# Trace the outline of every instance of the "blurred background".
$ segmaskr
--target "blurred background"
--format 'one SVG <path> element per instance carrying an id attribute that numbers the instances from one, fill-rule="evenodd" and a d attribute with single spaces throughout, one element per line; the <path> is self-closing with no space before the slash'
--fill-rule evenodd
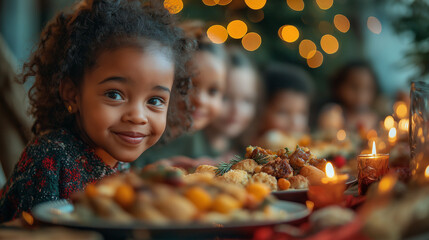
<path id="1" fill-rule="evenodd" d="M 342 87 L 334 85 L 334 77 L 345 64 L 358 60 L 367 62 L 373 71 L 369 84 L 375 83 L 375 87 L 371 85 L 368 91 L 376 91 L 375 101 L 370 100 L 363 109 L 359 106 L 348 106 L 345 98 L 343 103 L 336 101 L 343 108 L 346 123 L 355 124 L 350 128 L 342 122 L 334 126 L 334 134 L 328 134 L 330 143 L 340 143 L 337 150 L 327 150 L 324 144 L 320 155 L 330 157 L 343 154 L 345 140 L 355 134 L 359 139 L 348 155 L 353 155 L 370 146 L 372 141 L 377 142 L 377 148 L 384 152 L 392 152 L 391 148 L 401 141 L 407 146 L 410 84 L 412 80 L 427 78 L 429 69 L 429 0 L 216 0 L 164 0 L 164 6 L 181 20 L 203 20 L 207 25 L 207 35 L 212 42 L 220 44 L 237 45 L 244 50 L 259 69 L 263 69 L 275 62 L 297 65 L 309 73 L 315 86 L 312 99 L 309 123 L 312 134 L 311 138 L 301 135 L 297 141 L 302 145 L 310 145 L 317 149 L 314 139 L 318 130 L 326 130 L 338 113 L 342 119 L 341 109 L 329 105 L 338 93 L 346 94 L 344 86 L 354 88 L 351 84 L 354 80 L 343 80 Z M 6 72 L 20 73 L 23 63 L 28 59 L 38 40 L 42 29 L 55 13 L 73 4 L 75 0 L 0 0 L 0 42 L 6 65 Z M 15 106 L 18 101 L 13 101 L 4 93 L 1 100 L 5 103 L 2 108 L 15 113 L 18 117 L 7 120 L 18 129 L 28 129 L 32 122 L 23 115 L 24 110 L 15 111 L 19 108 L 25 109 L 24 105 Z M 16 147 L 15 155 L 20 153 L 29 137 L 22 132 L 14 143 L 10 138 L 1 139 L 3 148 Z M 13 164 L 3 164 L 3 168 L 7 173 L 11 171 Z M 18 159 L 18 154 L 14 156 L 2 156 L 2 159 Z M 372 127 L 361 126 L 363 122 L 373 122 Z M 23 91 L 17 90 L 13 96 L 24 96 Z M 3 92 L 7 92 L 6 84 L 1 82 Z M 358 85 L 365 80 L 356 77 Z M 407 155 L 407 151 L 399 149 L 398 152 Z M 260 118 L 263 113 L 256 113 L 256 118 Z M 5 130 L 9 124 L 1 124 Z M 372 114 L 372 110 L 377 114 L 375 118 Z M 365 95 L 364 91 L 356 94 Z M 283 143 L 284 138 L 278 138 Z"/>

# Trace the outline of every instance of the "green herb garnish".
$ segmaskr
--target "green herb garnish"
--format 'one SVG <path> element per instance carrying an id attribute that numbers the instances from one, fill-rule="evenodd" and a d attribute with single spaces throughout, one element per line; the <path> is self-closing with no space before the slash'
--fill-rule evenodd
<path id="1" fill-rule="evenodd" d="M 215 169 L 216 176 L 221 176 L 227 172 L 231 170 L 232 166 L 246 159 L 237 155 L 235 155 L 233 159 L 231 159 L 228 163 L 224 162 L 221 162 L 217 167 L 217 169 Z M 253 158 L 252 158 L 258 165 L 262 165 L 267 163 L 268 161 L 268 156 L 259 153 Z"/>

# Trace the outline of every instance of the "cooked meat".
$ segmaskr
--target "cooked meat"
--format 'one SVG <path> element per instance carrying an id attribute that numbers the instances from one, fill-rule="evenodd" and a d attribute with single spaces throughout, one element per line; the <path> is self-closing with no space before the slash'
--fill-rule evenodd
<path id="1" fill-rule="evenodd" d="M 256 147 L 250 146 L 246 148 L 246 152 L 245 156 L 246 158 L 250 158 L 252 159 L 258 156 L 259 155 L 267 156 L 271 155 L 275 155 L 275 153 L 270 150 L 261 148 L 262 147 Z"/>
<path id="2" fill-rule="evenodd" d="M 302 168 L 309 159 L 311 154 L 310 153 L 309 151 L 304 151 L 304 149 L 297 147 L 297 148 L 293 154 L 289 157 L 289 162 L 293 169 L 298 169 Z"/>
<path id="3" fill-rule="evenodd" d="M 324 171 L 327 163 L 326 159 L 316 159 L 314 158 L 309 160 L 309 164 L 312 165 L 321 170 Z"/>
<path id="4" fill-rule="evenodd" d="M 262 167 L 261 172 L 264 172 L 277 178 L 288 178 L 292 176 L 293 174 L 293 170 L 292 168 L 286 159 L 282 159 L 278 157 L 274 160 L 267 163 Z"/>
<path id="5" fill-rule="evenodd" d="M 248 183 L 249 179 L 249 176 L 247 172 L 242 170 L 231 170 L 220 176 L 214 178 L 225 182 L 230 183 L 236 184 L 244 186 Z"/>

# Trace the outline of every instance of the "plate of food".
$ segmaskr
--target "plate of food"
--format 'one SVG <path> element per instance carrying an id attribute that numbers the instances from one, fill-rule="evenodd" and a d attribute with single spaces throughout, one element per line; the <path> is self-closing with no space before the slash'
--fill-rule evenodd
<path id="1" fill-rule="evenodd" d="M 276 151 L 250 146 L 246 148 L 246 153 L 244 157 L 237 156 L 228 163 L 223 162 L 217 166 L 202 165 L 198 167 L 194 173 L 186 175 L 185 178 L 203 175 L 209 176 L 218 181 L 237 184 L 244 186 L 254 183 L 263 183 L 269 186 L 273 195 L 279 199 L 297 202 L 304 202 L 307 198 L 306 194 L 308 190 L 308 186 L 312 184 L 319 184 L 322 178 L 326 177 L 324 170 L 327 163 L 326 159 L 318 158 L 307 148 L 297 146 L 295 150 L 291 152 L 287 147 Z M 356 181 L 356 178 L 350 177 L 346 184 L 351 184 Z"/>
<path id="2" fill-rule="evenodd" d="M 203 175 L 185 178 L 181 172 L 174 169 L 158 167 L 140 172 L 131 172 L 108 177 L 95 184 L 89 184 L 85 190 L 74 195 L 70 202 L 65 200 L 46 202 L 36 206 L 32 212 L 35 218 L 42 223 L 82 229 L 99 231 L 107 239 L 144 238 L 200 238 L 250 236 L 258 227 L 269 226 L 284 223 L 290 223 L 304 218 L 309 214 L 309 210 L 302 204 L 277 200 L 271 195 L 267 186 L 260 183 L 249 184 L 245 187 L 214 180 Z"/>

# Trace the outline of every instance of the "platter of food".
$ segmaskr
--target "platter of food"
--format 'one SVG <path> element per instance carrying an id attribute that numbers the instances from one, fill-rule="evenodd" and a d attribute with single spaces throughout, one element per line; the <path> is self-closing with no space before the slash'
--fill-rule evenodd
<path id="1" fill-rule="evenodd" d="M 222 163 L 217 166 L 202 165 L 198 167 L 194 173 L 186 175 L 185 178 L 191 178 L 203 175 L 210 177 L 217 181 L 246 186 L 253 183 L 263 183 L 270 187 L 272 194 L 281 200 L 300 202 L 305 202 L 309 185 L 314 184 L 319 184 L 322 178 L 326 176 L 324 171 L 327 161 L 312 154 L 308 148 L 297 146 L 293 152 L 286 148 L 276 151 L 250 146 L 246 148 L 246 152 L 244 157 L 237 156 L 228 163 Z M 346 184 L 349 185 L 357 181 L 355 177 L 349 177 Z"/>
<path id="2" fill-rule="evenodd" d="M 113 239 L 131 237 L 136 238 L 143 234 L 152 238 L 188 238 L 193 236 L 204 237 L 212 237 L 217 236 L 228 237 L 250 235 L 257 227 L 270 226 L 283 223 L 290 223 L 305 218 L 309 213 L 308 209 L 302 204 L 277 200 L 271 195 L 267 186 L 259 183 L 250 184 L 245 187 L 214 180 L 204 176 L 185 178 L 180 171 L 173 169 L 152 169 L 142 172 L 131 172 L 108 177 L 95 184 L 88 185 L 85 191 L 75 194 L 70 202 L 65 200 L 46 202 L 36 206 L 32 212 L 35 218 L 42 223 L 82 229 L 99 231 L 107 239 Z"/>

